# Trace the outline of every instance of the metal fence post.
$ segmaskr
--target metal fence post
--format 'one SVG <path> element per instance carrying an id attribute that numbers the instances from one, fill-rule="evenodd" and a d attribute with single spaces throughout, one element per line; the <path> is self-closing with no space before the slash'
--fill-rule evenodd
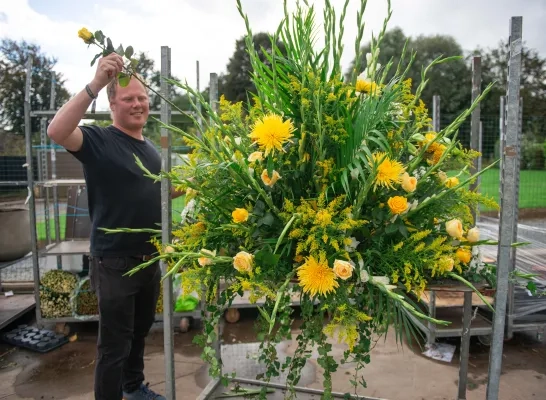
<path id="1" fill-rule="evenodd" d="M 30 98 L 31 86 L 31 80 L 33 61 L 32 55 L 28 57 L 26 68 L 26 76 L 24 106 L 24 124 L 25 132 L 26 154 L 28 192 L 30 232 L 32 247 L 32 259 L 34 275 L 34 288 L 40 288 L 39 260 L 36 225 L 36 209 L 34 187 L 33 162 L 32 145 L 32 133 L 30 111 L 31 113 L 31 102 Z M 41 327 L 41 317 L 40 294 L 40 290 L 35 290 L 34 293 L 36 306 L 35 306 L 37 325 Z"/>
<path id="2" fill-rule="evenodd" d="M 164 341 L 165 373 L 165 397 L 169 400 L 175 400 L 176 398 L 173 338 L 173 307 L 172 276 L 168 276 L 163 282 L 163 319 Z M 171 239 L 172 217 L 171 187 L 169 179 L 164 177 L 161 181 L 162 230 L 162 243 L 170 243 Z M 165 99 L 169 99 L 169 85 L 164 78 L 171 78 L 171 49 L 167 46 L 161 46 L 161 84 L 160 88 L 161 94 Z M 171 168 L 171 138 L 170 131 L 166 128 L 162 126 L 160 144 L 161 142 L 162 162 L 161 169 L 165 172 L 169 172 Z M 161 98 L 161 121 L 165 124 L 170 124 L 171 118 L 171 111 L 170 104 Z M 161 259 L 161 266 L 162 274 L 165 275 L 168 271 L 168 263 Z"/>
<path id="3" fill-rule="evenodd" d="M 470 148 L 476 151 L 480 151 L 481 146 L 480 113 L 480 104 L 478 104 L 476 108 L 472 111 L 471 118 Z M 471 98 L 472 103 L 478 98 L 481 92 L 481 57 L 475 55 L 472 59 L 472 75 Z M 474 169 L 473 173 L 479 172 L 481 155 L 475 159 L 473 167 Z M 480 176 L 470 187 L 470 190 L 474 191 L 479 188 L 480 180 Z M 476 225 L 479 215 L 479 210 L 477 209 L 472 211 L 472 215 Z"/>
<path id="4" fill-rule="evenodd" d="M 440 96 L 438 95 L 434 95 L 433 98 L 433 131 L 437 133 L 441 130 L 440 117 Z"/>
<path id="5" fill-rule="evenodd" d="M 518 208 L 517 183 L 519 176 L 518 166 L 519 150 L 518 142 L 519 130 L 519 109 L 522 39 L 522 17 L 512 17 L 510 23 L 510 50 L 506 104 L 506 110 L 501 111 L 506 113 L 505 143 L 502 149 L 502 174 L 500 200 L 501 208 L 501 214 L 499 230 L 499 241 L 497 263 L 497 289 L 495 295 L 495 308 L 488 377 L 487 400 L 497 400 L 499 389 L 503 352 L 503 345 L 508 294 L 509 278 L 512 260 L 515 255 L 511 246 L 514 233 L 514 226 L 517 222 L 514 210 Z"/>

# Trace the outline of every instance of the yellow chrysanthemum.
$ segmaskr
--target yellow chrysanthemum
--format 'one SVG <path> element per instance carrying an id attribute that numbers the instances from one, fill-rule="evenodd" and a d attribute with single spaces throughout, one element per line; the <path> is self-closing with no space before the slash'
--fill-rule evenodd
<path id="1" fill-rule="evenodd" d="M 254 124 L 253 129 L 249 136 L 259 145 L 262 150 L 265 150 L 265 156 L 277 150 L 282 151 L 282 146 L 290 139 L 295 128 L 290 120 L 283 121 L 279 115 L 272 114 L 265 116 Z"/>
<path id="2" fill-rule="evenodd" d="M 391 160 L 387 155 L 385 158 L 385 153 L 381 152 L 373 154 L 374 161 L 377 162 L 383 159 L 381 163 L 377 168 L 377 175 L 375 179 L 375 187 L 380 186 L 385 186 L 383 187 L 394 189 L 393 183 L 400 183 L 402 179 L 402 175 L 405 171 L 404 167 L 401 163 L 396 160 Z"/>
<path id="3" fill-rule="evenodd" d="M 364 80 L 365 79 L 357 79 L 356 81 L 355 90 L 360 93 L 375 93 L 378 91 L 377 84 L 373 82 L 368 79 Z"/>
<path id="4" fill-rule="evenodd" d="M 312 297 L 318 294 L 325 295 L 333 291 L 339 286 L 333 269 L 329 267 L 328 263 L 324 255 L 321 255 L 318 260 L 311 256 L 306 258 L 306 262 L 298 268 L 297 274 L 299 279 L 300 285 L 305 293 L 309 293 Z"/>

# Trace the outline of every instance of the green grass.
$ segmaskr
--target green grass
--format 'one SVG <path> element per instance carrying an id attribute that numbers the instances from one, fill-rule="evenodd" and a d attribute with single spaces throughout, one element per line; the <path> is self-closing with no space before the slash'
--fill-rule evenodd
<path id="1" fill-rule="evenodd" d="M 536 170 L 524 170 L 520 171 L 519 192 L 519 209 L 532 208 L 546 208 L 546 171 Z M 499 195 L 500 175 L 500 170 L 493 168 L 481 174 L 480 191 L 483 195 L 491 196 L 500 205 Z M 451 176 L 456 174 L 455 170 L 448 173 Z M 484 208 L 483 211 L 492 210 Z"/>

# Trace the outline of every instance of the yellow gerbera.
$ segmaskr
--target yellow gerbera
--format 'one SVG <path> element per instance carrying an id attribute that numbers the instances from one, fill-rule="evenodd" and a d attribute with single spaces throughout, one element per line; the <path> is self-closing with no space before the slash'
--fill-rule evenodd
<path id="1" fill-rule="evenodd" d="M 259 145 L 262 150 L 265 150 L 265 156 L 274 151 L 275 149 L 281 151 L 283 144 L 289 141 L 295 128 L 290 120 L 283 121 L 279 115 L 271 114 L 265 116 L 254 124 L 253 129 L 249 136 Z"/>
<path id="2" fill-rule="evenodd" d="M 384 152 L 374 153 L 373 158 L 375 162 L 383 160 L 377 168 L 377 174 L 375 180 L 375 188 L 379 185 L 389 188 L 394 189 L 393 183 L 400 183 L 402 180 L 402 175 L 405 171 L 404 167 L 401 163 L 396 160 L 391 160 L 387 155 L 386 158 Z"/>
<path id="3" fill-rule="evenodd" d="M 329 267 L 328 263 L 324 255 L 321 255 L 318 260 L 312 256 L 306 258 L 306 262 L 298 268 L 297 274 L 299 279 L 300 285 L 305 293 L 309 293 L 312 297 L 318 294 L 325 295 L 333 291 L 339 286 L 333 269 Z"/>

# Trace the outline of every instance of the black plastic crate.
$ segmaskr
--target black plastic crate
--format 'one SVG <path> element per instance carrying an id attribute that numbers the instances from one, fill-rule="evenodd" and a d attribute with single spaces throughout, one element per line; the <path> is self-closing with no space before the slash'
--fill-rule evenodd
<path id="1" fill-rule="evenodd" d="M 4 341 L 14 346 L 26 348 L 30 350 L 45 353 L 55 349 L 67 343 L 68 339 L 65 335 L 56 333 L 50 330 L 38 328 L 26 325 L 19 325 L 18 327 L 6 332 L 2 332 L 1 337 Z"/>

